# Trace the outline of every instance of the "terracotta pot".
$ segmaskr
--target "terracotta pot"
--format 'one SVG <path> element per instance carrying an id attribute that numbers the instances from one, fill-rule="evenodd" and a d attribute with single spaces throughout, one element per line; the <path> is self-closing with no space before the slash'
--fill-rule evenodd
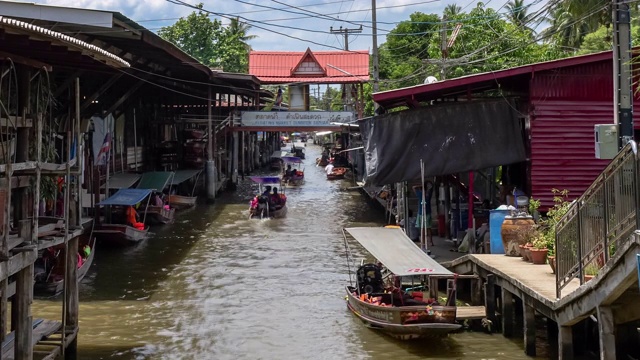
<path id="1" fill-rule="evenodd" d="M 526 253 L 526 249 L 525 245 L 519 245 L 519 249 L 520 255 L 523 259 L 524 261 L 528 261 L 528 258 Z"/>
<path id="2" fill-rule="evenodd" d="M 585 282 L 587 282 L 591 280 L 592 280 L 595 275 L 584 275 Z"/>
<path id="3" fill-rule="evenodd" d="M 531 262 L 532 262 L 531 251 L 531 249 L 529 247 L 525 246 L 525 251 L 526 261 Z"/>
<path id="4" fill-rule="evenodd" d="M 506 216 L 501 227 L 501 233 L 503 245 L 505 251 L 505 255 L 515 257 L 520 256 L 519 245 L 524 245 L 527 240 L 517 235 L 522 231 L 529 231 L 535 226 L 535 222 L 531 216 L 523 217 L 516 217 Z"/>
<path id="5" fill-rule="evenodd" d="M 552 270 L 552 273 L 555 274 L 556 270 L 556 260 L 555 256 L 548 256 L 547 258 L 550 266 Z"/>
<path id="6" fill-rule="evenodd" d="M 534 265 L 535 264 L 546 264 L 548 249 L 541 249 L 529 248 L 531 259 Z"/>

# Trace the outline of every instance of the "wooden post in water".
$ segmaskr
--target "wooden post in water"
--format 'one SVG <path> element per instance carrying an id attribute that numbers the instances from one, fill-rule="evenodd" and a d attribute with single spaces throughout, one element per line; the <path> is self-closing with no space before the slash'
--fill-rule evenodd
<path id="1" fill-rule="evenodd" d="M 529 305 L 525 299 L 523 299 L 523 308 L 524 330 L 524 338 L 525 354 L 529 356 L 536 356 L 536 335 L 535 314 L 535 310 L 533 306 Z"/>
<path id="2" fill-rule="evenodd" d="M 65 297 L 66 309 L 66 326 L 71 332 L 78 328 L 79 308 L 79 299 L 77 275 L 78 259 L 78 247 L 79 237 L 77 236 L 69 240 L 66 251 L 68 252 L 64 282 L 66 287 Z M 69 343 L 65 351 L 65 360 L 75 360 L 77 356 L 77 336 L 75 336 L 72 342 Z M 65 328 L 65 338 L 67 334 L 67 332 Z"/>
<path id="3" fill-rule="evenodd" d="M 513 295 L 508 291 L 503 288 L 502 291 L 502 302 L 501 300 L 502 308 L 501 312 L 502 322 L 502 332 L 505 337 L 510 338 L 514 336 L 514 306 Z"/>
<path id="4" fill-rule="evenodd" d="M 478 277 L 477 279 L 472 279 L 470 280 L 471 284 L 471 297 L 472 305 L 477 306 L 483 305 L 484 304 L 483 295 L 483 282 L 482 278 Z"/>
<path id="5" fill-rule="evenodd" d="M 495 283 L 495 275 L 488 273 L 485 285 L 485 302 L 486 318 L 494 324 L 490 331 L 490 332 L 494 331 L 497 324 L 496 311 Z"/>
<path id="6" fill-rule="evenodd" d="M 572 360 L 574 356 L 573 345 L 573 330 L 571 326 L 562 326 L 558 325 L 558 360 Z"/>
<path id="7" fill-rule="evenodd" d="M 612 309 L 607 306 L 599 306 L 597 309 L 597 313 L 599 336 L 600 360 L 615 360 L 616 358 L 615 324 Z"/>

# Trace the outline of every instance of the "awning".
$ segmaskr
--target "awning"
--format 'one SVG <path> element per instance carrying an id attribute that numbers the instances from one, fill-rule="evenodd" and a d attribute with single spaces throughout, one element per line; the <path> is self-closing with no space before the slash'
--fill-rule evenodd
<path id="1" fill-rule="evenodd" d="M 174 174 L 173 172 L 148 172 L 143 174 L 140 181 L 136 187 L 138 189 L 148 189 L 152 190 L 161 191 L 166 187 L 170 179 Z"/>
<path id="2" fill-rule="evenodd" d="M 148 189 L 119 189 L 114 195 L 103 201 L 97 205 L 105 205 L 128 206 L 132 206 L 140 202 L 144 199 L 150 194 L 152 190 Z"/>
<path id="3" fill-rule="evenodd" d="M 441 176 L 526 161 L 526 154 L 521 123 L 513 101 L 501 98 L 497 100 L 447 103 L 404 111 L 390 113 L 362 121 L 360 128 L 365 148 L 366 182 L 377 185 L 384 185 L 407 181 L 414 181 L 421 178 L 421 159 L 424 164 L 424 177 Z"/>
<path id="4" fill-rule="evenodd" d="M 172 180 L 171 185 L 176 185 L 188 180 L 198 175 L 201 171 L 202 170 L 177 170 L 174 175 Z"/>
<path id="5" fill-rule="evenodd" d="M 282 181 L 281 180 L 278 176 L 264 177 L 253 176 L 249 178 L 256 183 L 261 184 L 278 184 Z"/>
<path id="6" fill-rule="evenodd" d="M 445 268 L 425 253 L 417 246 L 413 242 L 400 228 L 363 227 L 357 228 L 346 228 L 345 230 L 367 250 L 372 255 L 393 273 L 397 276 L 436 275 L 453 275 L 453 273 Z"/>
<path id="7" fill-rule="evenodd" d="M 279 150 L 272 152 L 271 158 L 280 158 L 286 154 L 287 152 L 288 151 Z"/>
<path id="8" fill-rule="evenodd" d="M 119 174 L 114 174 L 110 176 L 108 183 L 109 189 L 116 189 L 129 188 L 134 185 L 136 181 L 142 177 L 138 174 L 130 173 L 117 173 Z"/>
<path id="9" fill-rule="evenodd" d="M 298 164 L 303 162 L 302 161 L 301 158 L 297 157 L 289 156 L 283 156 L 281 159 L 286 163 L 294 163 Z"/>

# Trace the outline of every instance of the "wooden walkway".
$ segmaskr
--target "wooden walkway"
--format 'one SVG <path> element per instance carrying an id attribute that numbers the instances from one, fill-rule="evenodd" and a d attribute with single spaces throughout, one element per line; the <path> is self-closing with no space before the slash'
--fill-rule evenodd
<path id="1" fill-rule="evenodd" d="M 33 346 L 35 347 L 38 343 L 40 341 L 48 337 L 61 329 L 62 325 L 60 321 L 37 319 L 33 321 Z M 9 360 L 14 359 L 15 332 L 10 332 L 7 336 L 5 340 L 2 344 L 2 359 L 6 359 Z"/>
<path id="2" fill-rule="evenodd" d="M 460 321 L 469 320 L 475 320 L 482 319 L 486 317 L 486 311 L 485 306 L 458 306 L 456 312 L 456 320 Z"/>

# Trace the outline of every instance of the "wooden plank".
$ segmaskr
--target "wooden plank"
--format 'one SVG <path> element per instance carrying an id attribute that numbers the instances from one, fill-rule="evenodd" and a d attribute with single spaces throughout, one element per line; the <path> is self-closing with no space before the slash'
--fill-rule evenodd
<path id="1" fill-rule="evenodd" d="M 456 309 L 456 320 L 460 321 L 469 320 L 473 320 L 482 319 L 486 317 L 486 311 L 485 306 L 458 306 Z"/>
<path id="2" fill-rule="evenodd" d="M 33 127 L 33 119 L 29 118 L 30 117 L 14 116 L 9 116 L 5 117 L 1 117 L 0 120 L 0 126 L 3 127 Z"/>
<path id="3" fill-rule="evenodd" d="M 16 360 L 31 360 L 33 357 L 33 325 L 31 311 L 31 305 L 33 301 L 33 276 L 34 270 L 33 263 L 17 273 L 16 284 L 16 293 L 15 297 L 17 305 L 17 321 L 15 335 L 15 343 L 14 352 Z"/>
<path id="4" fill-rule="evenodd" d="M 62 324 L 58 321 L 38 319 L 32 321 L 31 329 L 32 329 L 32 350 L 41 340 L 49 337 L 56 332 L 60 330 Z M 8 360 L 15 359 L 14 355 L 15 339 L 15 333 L 13 332 L 7 334 L 6 340 L 2 344 L 2 360 L 10 359 Z M 60 345 L 46 353 L 53 354 L 55 355 L 52 357 L 44 357 L 46 358 L 55 359 L 59 353 Z"/>

